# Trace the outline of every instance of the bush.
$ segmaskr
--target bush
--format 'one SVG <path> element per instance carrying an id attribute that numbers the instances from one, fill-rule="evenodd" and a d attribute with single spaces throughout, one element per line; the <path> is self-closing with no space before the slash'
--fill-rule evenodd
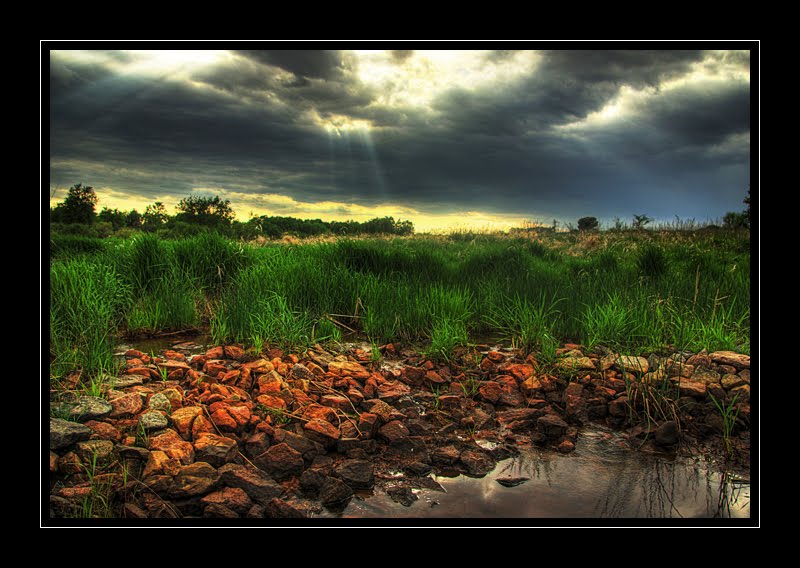
<path id="1" fill-rule="evenodd" d="M 660 278 L 667 270 L 667 258 L 662 248 L 652 244 L 646 244 L 639 252 L 637 259 L 637 266 L 641 275 L 650 278 Z"/>
<path id="2" fill-rule="evenodd" d="M 586 231 L 597 230 L 599 226 L 599 223 L 596 217 L 583 217 L 578 220 L 578 229 L 581 231 Z"/>

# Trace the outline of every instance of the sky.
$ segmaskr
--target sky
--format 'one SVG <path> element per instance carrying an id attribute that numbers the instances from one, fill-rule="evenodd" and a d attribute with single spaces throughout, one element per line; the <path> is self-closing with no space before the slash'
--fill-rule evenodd
<path id="1" fill-rule="evenodd" d="M 190 195 L 217 195 L 230 201 L 240 221 L 258 214 L 359 221 L 388 215 L 413 221 L 418 230 L 464 228 L 507 228 L 528 221 L 574 223 L 582 216 L 595 216 L 605 223 L 642 213 L 659 220 L 681 219 L 716 220 L 729 211 L 741 211 L 750 180 L 750 52 L 729 50 L 187 50 L 66 50 L 49 51 L 49 162 L 51 206 L 63 199 L 69 186 L 79 183 L 95 187 L 100 207 L 143 210 L 149 204 L 161 200 L 171 213 L 179 200 Z"/>

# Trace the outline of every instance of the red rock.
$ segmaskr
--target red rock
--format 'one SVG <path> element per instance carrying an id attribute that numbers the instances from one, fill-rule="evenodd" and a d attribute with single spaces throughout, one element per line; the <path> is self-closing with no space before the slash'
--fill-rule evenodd
<path id="1" fill-rule="evenodd" d="M 240 426 L 244 426 L 249 421 L 250 413 L 246 407 L 240 407 L 234 406 L 226 402 L 221 401 L 213 403 L 209 408 L 211 416 L 211 421 L 222 431 L 232 432 L 237 430 Z"/>
<path id="2" fill-rule="evenodd" d="M 438 372 L 434 371 L 426 371 L 425 378 L 432 383 L 441 384 L 445 382 L 445 381 Z"/>
<path id="3" fill-rule="evenodd" d="M 607 387 L 601 386 L 595 386 L 594 390 L 594 394 L 607 400 L 611 399 L 615 396 L 617 392 L 613 389 Z"/>
<path id="4" fill-rule="evenodd" d="M 503 392 L 508 394 L 518 392 L 520 391 L 517 381 L 512 376 L 506 375 L 502 375 L 495 378 L 495 380 L 500 386 Z"/>
<path id="5" fill-rule="evenodd" d="M 49 451 L 49 469 L 50 473 L 56 473 L 58 469 L 58 462 L 59 456 L 52 451 Z"/>
<path id="6" fill-rule="evenodd" d="M 217 377 L 220 382 L 227 384 L 235 384 L 241 375 L 241 371 L 237 370 L 231 370 L 220 373 Z"/>
<path id="7" fill-rule="evenodd" d="M 496 351 L 489 351 L 486 355 L 487 358 L 491 361 L 495 363 L 501 363 L 505 360 L 505 356 L 501 353 Z"/>
<path id="8" fill-rule="evenodd" d="M 281 480 L 300 475 L 303 471 L 304 463 L 301 453 L 291 447 L 285 443 L 281 443 L 272 446 L 265 452 L 255 459 L 255 464 L 268 473 L 276 480 Z"/>
<path id="9" fill-rule="evenodd" d="M 557 446 L 557 450 L 562 453 L 569 453 L 574 451 L 575 447 L 574 443 L 569 440 L 564 440 Z"/>
<path id="10" fill-rule="evenodd" d="M 401 380 L 408 383 L 417 385 L 421 384 L 423 379 L 425 376 L 425 370 L 417 367 L 412 367 L 404 367 L 401 371 Z"/>
<path id="11" fill-rule="evenodd" d="M 139 413 L 142 409 L 144 404 L 141 396 L 135 392 L 121 396 L 110 401 L 112 407 L 112 411 L 109 415 L 109 417 L 114 418 L 125 416 L 131 416 Z"/>
<path id="12" fill-rule="evenodd" d="M 566 422 L 558 416 L 553 414 L 546 414 L 537 419 L 537 424 L 538 430 L 550 439 L 558 439 L 566 433 L 568 426 Z"/>
<path id="13" fill-rule="evenodd" d="M 369 408 L 370 413 L 377 415 L 383 422 L 389 422 L 394 409 L 384 401 L 378 400 Z"/>
<path id="14" fill-rule="evenodd" d="M 57 492 L 57 495 L 64 498 L 74 500 L 81 500 L 91 496 L 93 490 L 91 486 L 84 486 L 64 487 Z"/>
<path id="15" fill-rule="evenodd" d="M 184 440 L 190 440 L 192 432 L 192 425 L 196 418 L 203 414 L 203 408 L 200 406 L 191 406 L 189 407 L 185 407 L 175 410 L 170 416 L 173 423 Z"/>
<path id="16" fill-rule="evenodd" d="M 208 350 L 204 355 L 206 359 L 220 359 L 224 358 L 224 354 L 222 346 L 217 346 Z"/>
<path id="17" fill-rule="evenodd" d="M 274 394 L 280 392 L 284 386 L 283 380 L 278 373 L 273 370 L 259 376 L 257 380 L 258 389 L 260 394 Z"/>
<path id="18" fill-rule="evenodd" d="M 257 403 L 265 407 L 267 410 L 272 409 L 287 409 L 287 404 L 282 398 L 274 396 L 268 395 L 259 395 L 256 399 Z"/>
<path id="19" fill-rule="evenodd" d="M 368 439 L 374 437 L 377 430 L 379 419 L 378 415 L 376 414 L 364 412 L 360 414 L 358 427 L 364 437 Z"/>
<path id="20" fill-rule="evenodd" d="M 705 352 L 702 352 L 692 356 L 687 359 L 687 363 L 695 367 L 700 366 L 711 367 L 712 361 L 709 355 Z"/>
<path id="21" fill-rule="evenodd" d="M 580 413 L 585 406 L 582 396 L 583 392 L 583 387 L 580 383 L 571 382 L 564 391 L 564 398 L 563 400 L 566 406 L 566 413 L 570 416 L 574 416 Z"/>
<path id="22" fill-rule="evenodd" d="M 533 424 L 533 421 L 537 419 L 543 415 L 545 409 L 537 408 L 521 408 L 519 409 L 506 410 L 497 413 L 496 418 L 500 424 L 511 430 L 529 429 Z"/>
<path id="23" fill-rule="evenodd" d="M 179 352 L 172 350 L 166 350 L 163 355 L 166 359 L 184 362 L 186 361 L 186 356 Z"/>
<path id="24" fill-rule="evenodd" d="M 410 388 L 405 384 L 399 381 L 393 382 L 386 382 L 378 387 L 377 392 L 377 396 L 379 399 L 386 400 L 390 402 L 393 402 L 410 392 Z"/>
<path id="25" fill-rule="evenodd" d="M 453 446 L 446 446 L 444 447 L 436 448 L 431 454 L 432 463 L 439 465 L 454 465 L 460 456 L 459 450 Z"/>
<path id="26" fill-rule="evenodd" d="M 128 359 L 126 362 L 126 368 L 142 367 L 146 364 L 140 359 L 138 358 L 134 358 L 132 359 Z M 149 378 L 149 373 L 148 376 Z"/>
<path id="27" fill-rule="evenodd" d="M 196 439 L 205 433 L 212 433 L 216 431 L 211 421 L 204 415 L 200 415 L 194 420 L 192 424 L 191 437 L 192 440 Z"/>
<path id="28" fill-rule="evenodd" d="M 194 450 L 192 444 L 184 440 L 173 430 L 165 430 L 162 434 L 149 438 L 149 448 L 151 451 L 158 450 L 162 451 L 170 457 L 178 460 L 183 464 L 190 464 L 194 459 Z"/>
<path id="29" fill-rule="evenodd" d="M 739 354 L 731 351 L 717 351 L 711 353 L 709 356 L 712 362 L 722 365 L 729 365 L 734 367 L 737 369 L 750 369 L 750 355 Z"/>
<path id="30" fill-rule="evenodd" d="M 225 373 L 228 370 L 226 366 L 218 362 L 207 362 L 203 368 L 203 372 L 204 372 L 211 377 L 216 378 L 221 374 Z"/>
<path id="31" fill-rule="evenodd" d="M 85 473 L 84 467 L 78 455 L 74 452 L 71 451 L 58 458 L 58 470 L 64 474 Z"/>
<path id="32" fill-rule="evenodd" d="M 318 418 L 314 418 L 305 423 L 303 427 L 306 434 L 311 440 L 316 441 L 325 446 L 329 447 L 336 443 L 340 436 L 339 428 L 327 421 Z"/>
<path id="33" fill-rule="evenodd" d="M 330 422 L 337 422 L 337 415 L 334 409 L 327 406 L 323 406 L 319 404 L 314 403 L 305 407 L 302 414 L 307 420 L 318 419 Z"/>
<path id="34" fill-rule="evenodd" d="M 127 358 L 137 358 L 141 359 L 142 357 L 146 356 L 146 354 L 139 350 L 134 349 L 130 349 L 125 352 L 124 356 Z"/>
<path id="35" fill-rule="evenodd" d="M 352 412 L 352 407 L 348 399 L 342 396 L 336 395 L 325 395 L 321 397 L 320 403 L 325 406 L 334 408 L 344 412 Z"/>
<path id="36" fill-rule="evenodd" d="M 235 512 L 240 515 L 244 515 L 253 506 L 253 502 L 243 489 L 236 487 L 225 487 L 221 489 L 204 496 L 200 501 L 204 506 L 215 504 L 223 506 Z"/>
<path id="37" fill-rule="evenodd" d="M 171 459 L 165 452 L 158 450 L 154 450 L 149 452 L 145 466 L 142 472 L 142 480 L 153 475 L 164 475 L 164 464 Z M 179 463 L 176 459 L 175 462 Z"/>
<path id="38" fill-rule="evenodd" d="M 315 363 L 310 361 L 305 365 L 311 373 L 316 377 L 321 377 L 325 375 L 325 370 L 321 367 Z"/>
<path id="39" fill-rule="evenodd" d="M 487 357 L 481 361 L 480 366 L 481 370 L 487 373 L 492 373 L 492 374 L 497 372 L 497 365 Z"/>
<path id="40" fill-rule="evenodd" d="M 361 380 L 366 380 L 371 374 L 359 363 L 347 361 L 341 362 L 333 361 L 328 364 L 328 371 L 336 375 L 346 375 Z"/>
<path id="41" fill-rule="evenodd" d="M 479 391 L 482 400 L 495 404 L 500 398 L 503 392 L 501 385 L 495 381 L 486 381 L 480 386 Z"/>
<path id="42" fill-rule="evenodd" d="M 194 445 L 195 453 L 197 461 L 204 461 L 216 467 L 219 467 L 231 461 L 236 457 L 238 446 L 234 440 L 214 434 L 207 433 L 202 435 L 195 440 Z"/>
<path id="43" fill-rule="evenodd" d="M 121 432 L 114 426 L 105 422 L 101 422 L 92 420 L 84 423 L 84 425 L 90 428 L 93 432 L 90 439 L 102 439 L 109 440 L 115 443 L 119 443 L 122 437 Z"/>
<path id="44" fill-rule="evenodd" d="M 456 394 L 440 395 L 439 397 L 439 404 L 441 408 L 458 408 L 463 394 L 463 391 L 460 396 Z"/>
<path id="45" fill-rule="evenodd" d="M 161 380 L 161 376 L 159 372 L 153 369 L 146 367 L 135 367 L 127 369 L 126 373 L 131 374 L 140 375 L 144 377 L 149 378 L 156 380 Z"/>
<path id="46" fill-rule="evenodd" d="M 365 398 L 363 393 L 358 388 L 352 387 L 347 391 L 347 395 L 354 405 L 359 405 Z"/>
<path id="47" fill-rule="evenodd" d="M 504 366 L 502 370 L 514 377 L 519 382 L 523 382 L 532 377 L 534 372 L 533 366 L 528 364 L 509 364 L 511 365 Z"/>
<path id="48" fill-rule="evenodd" d="M 223 353 L 223 358 L 236 360 L 240 361 L 246 358 L 246 352 L 240 347 L 228 345 L 224 346 Z"/>

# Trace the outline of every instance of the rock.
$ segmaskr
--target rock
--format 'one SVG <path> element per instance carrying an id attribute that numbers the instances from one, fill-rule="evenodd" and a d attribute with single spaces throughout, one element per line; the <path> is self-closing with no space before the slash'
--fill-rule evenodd
<path id="1" fill-rule="evenodd" d="M 582 396 L 583 392 L 583 386 L 576 382 L 571 382 L 564 391 L 564 402 L 566 406 L 566 412 L 568 416 L 576 416 L 582 411 L 585 406 Z"/>
<path id="2" fill-rule="evenodd" d="M 603 372 L 613 367 L 619 355 L 615 353 L 611 353 L 605 356 L 600 359 L 599 366 L 599 371 Z"/>
<path id="3" fill-rule="evenodd" d="M 263 472 L 250 466 L 229 463 L 219 468 L 220 482 L 224 485 L 230 487 L 236 487 L 242 489 L 254 501 L 263 505 L 267 504 L 270 500 L 278 496 L 283 492 L 283 488 Z"/>
<path id="4" fill-rule="evenodd" d="M 325 450 L 323 445 L 306 437 L 281 428 L 276 428 L 273 435 L 273 443 L 285 443 L 300 453 L 304 459 L 310 462 L 315 459 L 318 455 L 324 454 Z"/>
<path id="5" fill-rule="evenodd" d="M 76 453 L 84 464 L 91 466 L 93 462 L 99 465 L 103 465 L 108 464 L 111 460 L 114 449 L 114 443 L 108 440 L 95 439 L 93 440 L 83 441 L 76 443 Z"/>
<path id="6" fill-rule="evenodd" d="M 109 377 L 109 384 L 110 388 L 118 390 L 134 386 L 142 385 L 144 377 L 140 375 L 125 375 L 118 377 Z"/>
<path id="7" fill-rule="evenodd" d="M 223 357 L 229 359 L 240 361 L 246 358 L 246 352 L 240 347 L 228 345 L 223 346 Z"/>
<path id="8" fill-rule="evenodd" d="M 257 380 L 259 394 L 269 394 L 274 395 L 280 392 L 284 388 L 285 384 L 282 378 L 276 371 L 272 370 L 265 374 L 260 375 Z"/>
<path id="9" fill-rule="evenodd" d="M 211 491 L 217 484 L 219 477 L 217 470 L 209 464 L 205 462 L 198 462 L 182 466 L 179 472 L 175 477 L 169 492 L 170 497 L 175 498 L 184 498 L 193 497 L 205 494 Z"/>
<path id="10" fill-rule="evenodd" d="M 146 511 L 136 505 L 132 503 L 125 503 L 123 506 L 123 512 L 122 516 L 125 518 L 138 519 L 147 519 L 148 515 Z"/>
<path id="11" fill-rule="evenodd" d="M 292 378 L 301 380 L 316 381 L 318 377 L 302 363 L 296 363 L 292 368 Z"/>
<path id="12" fill-rule="evenodd" d="M 328 448 L 332 447 L 339 438 L 341 434 L 339 428 L 327 421 L 318 418 L 314 418 L 305 423 L 303 426 L 304 431 L 310 439 L 319 443 Z"/>
<path id="13" fill-rule="evenodd" d="M 344 508 L 353 495 L 353 491 L 351 487 L 339 479 L 331 477 L 327 477 L 320 489 L 320 502 L 327 508 Z"/>
<path id="14" fill-rule="evenodd" d="M 130 459 L 132 460 L 147 461 L 150 452 L 147 449 L 135 446 L 117 445 L 116 450 L 120 457 L 126 460 Z"/>
<path id="15" fill-rule="evenodd" d="M 51 450 L 55 450 L 67 447 L 79 441 L 86 440 L 92 435 L 92 430 L 84 425 L 57 418 L 50 418 L 49 425 L 50 434 L 49 439 L 49 446 Z"/>
<path id="16" fill-rule="evenodd" d="M 612 416 L 619 418 L 623 418 L 629 416 L 629 401 L 628 396 L 622 395 L 608 403 L 608 413 Z"/>
<path id="17" fill-rule="evenodd" d="M 391 444 L 401 439 L 410 435 L 408 428 L 399 420 L 394 420 L 381 427 L 377 435 Z"/>
<path id="18" fill-rule="evenodd" d="M 270 447 L 264 454 L 255 459 L 256 465 L 262 468 L 276 480 L 281 480 L 300 475 L 303 472 L 304 462 L 301 454 L 285 443 L 281 443 Z"/>
<path id="19" fill-rule="evenodd" d="M 503 393 L 503 389 L 499 383 L 495 381 L 485 381 L 479 388 L 479 392 L 482 400 L 493 404 L 497 403 Z"/>
<path id="20" fill-rule="evenodd" d="M 411 488 L 404 486 L 395 486 L 387 489 L 386 492 L 393 501 L 409 508 L 414 502 L 418 500 L 418 496 L 413 492 Z"/>
<path id="21" fill-rule="evenodd" d="M 712 362 L 721 365 L 729 365 L 734 367 L 738 370 L 750 368 L 750 355 L 739 354 L 731 351 L 717 351 L 711 353 L 709 356 Z"/>
<path id="22" fill-rule="evenodd" d="M 528 364 L 511 364 L 502 368 L 504 372 L 514 377 L 517 382 L 523 382 L 533 376 L 534 370 L 533 366 Z"/>
<path id="23" fill-rule="evenodd" d="M 153 394 L 148 402 L 148 408 L 151 410 L 160 410 L 168 413 L 172 412 L 172 405 L 170 401 L 167 396 L 162 393 Z"/>
<path id="24" fill-rule="evenodd" d="M 307 513 L 281 499 L 273 498 L 265 507 L 265 516 L 269 518 L 281 519 L 294 518 L 306 518 L 308 517 Z"/>
<path id="25" fill-rule="evenodd" d="M 737 375 L 727 374 L 722 377 L 721 382 L 722 387 L 726 390 L 730 390 L 737 387 L 748 383 L 741 377 Z"/>
<path id="26" fill-rule="evenodd" d="M 509 429 L 516 430 L 528 428 L 532 426 L 534 421 L 543 415 L 545 409 L 539 408 L 521 408 L 519 409 L 506 410 L 497 413 L 496 417 L 499 423 Z M 545 401 L 537 401 L 543 405 Z"/>
<path id="27" fill-rule="evenodd" d="M 680 438 L 680 433 L 678 425 L 675 421 L 666 421 L 655 430 L 655 443 L 658 445 L 663 447 L 676 445 Z"/>
<path id="28" fill-rule="evenodd" d="M 169 429 L 160 434 L 149 439 L 149 448 L 151 451 L 156 450 L 162 451 L 170 457 L 178 460 L 183 464 L 190 464 L 194 459 L 194 450 L 192 444 L 182 439 L 174 430 Z"/>
<path id="29" fill-rule="evenodd" d="M 377 414 L 364 412 L 360 414 L 358 428 L 364 438 L 369 439 L 373 437 L 377 431 L 379 418 Z"/>
<path id="30" fill-rule="evenodd" d="M 750 394 L 751 388 L 749 384 L 744 384 L 731 389 L 729 394 L 736 397 L 737 402 L 750 402 Z"/>
<path id="31" fill-rule="evenodd" d="M 385 402 L 381 400 L 377 400 L 372 403 L 371 407 L 369 407 L 369 412 L 376 415 L 385 423 L 391 421 L 391 416 L 395 410 L 390 405 Z"/>
<path id="32" fill-rule="evenodd" d="M 691 380 L 697 382 L 702 382 L 708 384 L 716 383 L 720 383 L 721 377 L 720 373 L 717 372 L 706 367 L 697 367 L 694 371 L 691 376 Z"/>
<path id="33" fill-rule="evenodd" d="M 492 361 L 488 358 L 484 358 L 480 364 L 480 368 L 484 373 L 495 374 L 497 371 L 497 365 Z"/>
<path id="34" fill-rule="evenodd" d="M 90 420 L 95 420 L 109 415 L 112 411 L 112 406 L 109 402 L 102 398 L 90 396 L 82 396 L 74 402 L 69 405 L 69 414 L 70 418 L 83 422 Z"/>
<path id="35" fill-rule="evenodd" d="M 574 451 L 575 447 L 574 443 L 570 440 L 564 440 L 557 446 L 557 450 L 561 453 L 569 453 Z"/>
<path id="36" fill-rule="evenodd" d="M 416 476 L 426 476 L 431 472 L 432 468 L 430 464 L 419 461 L 415 461 L 410 463 L 405 466 L 405 470 L 410 473 Z"/>
<path id="37" fill-rule="evenodd" d="M 705 349 L 699 353 L 688 358 L 686 362 L 691 365 L 696 366 L 694 367 L 700 366 L 711 367 L 712 363 L 711 359 L 706 350 Z"/>
<path id="38" fill-rule="evenodd" d="M 340 362 L 336 361 L 331 361 L 328 365 L 328 371 L 336 375 L 350 376 L 358 380 L 366 380 L 370 374 L 363 366 L 358 363 L 349 361 Z"/>
<path id="39" fill-rule="evenodd" d="M 696 398 L 705 398 L 707 391 L 707 387 L 705 382 L 695 381 L 681 377 L 679 384 L 679 391 L 681 396 L 690 396 Z"/>
<path id="40" fill-rule="evenodd" d="M 445 446 L 443 447 L 437 448 L 431 452 L 431 459 L 434 464 L 441 465 L 453 465 L 460 458 L 460 453 L 458 449 L 453 446 Z"/>
<path id="41" fill-rule="evenodd" d="M 220 518 L 235 519 L 240 518 L 240 515 L 228 507 L 215 503 L 207 505 L 203 511 L 203 518 Z"/>
<path id="42" fill-rule="evenodd" d="M 355 459 L 348 459 L 336 466 L 334 470 L 339 477 L 354 489 L 370 489 L 374 484 L 374 468 L 371 462 L 365 460 Z"/>
<path id="43" fill-rule="evenodd" d="M 567 423 L 558 416 L 551 414 L 547 414 L 538 418 L 537 423 L 538 430 L 551 439 L 555 439 L 559 438 L 565 434 L 568 427 Z"/>
<path id="44" fill-rule="evenodd" d="M 50 450 L 49 455 L 49 469 L 50 473 L 56 473 L 58 470 L 58 462 L 59 456 Z"/>
<path id="45" fill-rule="evenodd" d="M 640 357 L 621 355 L 617 359 L 614 365 L 615 369 L 620 372 L 630 372 L 643 375 L 647 373 L 650 367 L 648 361 L 644 357 Z"/>
<path id="46" fill-rule="evenodd" d="M 94 420 L 85 422 L 85 425 L 91 429 L 93 433 L 91 437 L 99 439 L 106 439 L 116 443 L 121 441 L 122 436 L 120 431 L 114 426 L 106 422 L 95 421 Z"/>
<path id="47" fill-rule="evenodd" d="M 595 364 L 591 358 L 584 356 L 571 356 L 563 358 L 557 360 L 556 367 L 560 370 L 569 373 L 584 371 L 592 371 L 596 370 Z"/>
<path id="48" fill-rule="evenodd" d="M 208 494 L 201 498 L 200 502 L 205 506 L 215 504 L 223 506 L 235 512 L 239 515 L 245 515 L 253 505 L 253 502 L 243 489 L 236 487 L 223 487 L 223 488 Z"/>
<path id="49" fill-rule="evenodd" d="M 229 432 L 234 432 L 240 430 L 247 425 L 251 417 L 250 411 L 244 402 L 224 401 L 218 401 L 210 405 L 209 410 L 211 416 L 211 420 L 217 427 L 220 431 Z"/>
<path id="50" fill-rule="evenodd" d="M 399 381 L 387 382 L 379 386 L 377 392 L 378 399 L 394 402 L 406 394 L 410 393 L 410 388 L 405 384 Z"/>
<path id="51" fill-rule="evenodd" d="M 189 406 L 175 410 L 170 417 L 174 425 L 184 440 L 191 440 L 192 438 L 193 424 L 198 416 L 203 416 L 203 408 L 200 406 Z"/>
<path id="52" fill-rule="evenodd" d="M 168 427 L 168 420 L 161 412 L 155 411 L 149 411 L 140 415 L 138 421 L 139 428 L 149 433 L 153 431 L 162 429 Z"/>
<path id="53" fill-rule="evenodd" d="M 309 468 L 302 473 L 299 480 L 301 490 L 306 494 L 312 497 L 317 497 L 327 477 L 324 472 L 317 468 Z"/>
<path id="54" fill-rule="evenodd" d="M 58 469 L 61 473 L 66 475 L 78 473 L 85 473 L 84 465 L 82 464 L 80 459 L 75 452 L 70 451 L 58 458 Z"/>
<path id="55" fill-rule="evenodd" d="M 466 450 L 460 454 L 460 460 L 466 467 L 469 475 L 481 477 L 485 475 L 494 469 L 495 464 L 489 455 L 481 451 L 473 450 Z"/>
<path id="56" fill-rule="evenodd" d="M 329 407 L 345 412 L 352 412 L 353 409 L 347 397 L 336 395 L 324 395 L 319 402 L 324 406 Z"/>
<path id="57" fill-rule="evenodd" d="M 142 398 L 138 393 L 132 392 L 114 399 L 110 401 L 113 410 L 109 413 L 109 417 L 116 418 L 136 415 L 142 410 L 143 406 Z"/>
<path id="58" fill-rule="evenodd" d="M 524 477 L 515 477 L 511 478 L 500 478 L 496 479 L 497 483 L 505 487 L 515 487 L 524 483 L 531 479 L 530 478 Z"/>
<path id="59" fill-rule="evenodd" d="M 236 457 L 238 447 L 236 442 L 232 439 L 214 434 L 207 433 L 202 435 L 194 441 L 194 447 L 197 461 L 204 461 L 216 467 L 220 467 L 226 463 L 230 462 Z"/>

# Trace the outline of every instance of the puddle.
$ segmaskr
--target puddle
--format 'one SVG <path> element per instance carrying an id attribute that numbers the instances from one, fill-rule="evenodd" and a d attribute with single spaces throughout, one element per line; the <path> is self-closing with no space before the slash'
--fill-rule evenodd
<path id="1" fill-rule="evenodd" d="M 703 464 L 686 458 L 672 459 L 639 453 L 617 444 L 622 438 L 604 431 L 581 436 L 574 453 L 568 455 L 533 449 L 524 450 L 519 456 L 502 461 L 484 478 L 431 476 L 446 492 L 414 489 L 418 499 L 407 507 L 395 502 L 385 493 L 376 491 L 373 496 L 354 499 L 342 513 L 342 517 L 499 518 L 748 518 L 750 514 L 750 483 L 722 472 L 713 471 Z"/>

